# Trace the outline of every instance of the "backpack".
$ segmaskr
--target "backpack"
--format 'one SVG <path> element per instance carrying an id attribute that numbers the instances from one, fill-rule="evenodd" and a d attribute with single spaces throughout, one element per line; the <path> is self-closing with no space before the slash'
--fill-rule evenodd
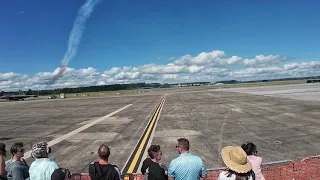
<path id="1" fill-rule="evenodd" d="M 94 172 L 99 172 L 97 173 L 101 175 L 100 176 L 96 176 L 97 179 L 102 180 L 109 180 L 110 177 L 113 171 L 117 171 L 115 169 L 116 166 L 115 165 L 111 165 L 109 166 L 113 168 L 108 170 L 104 172 L 103 172 L 101 167 L 99 163 L 98 162 L 94 162 L 93 166 L 90 167 L 93 168 L 94 168 Z"/>

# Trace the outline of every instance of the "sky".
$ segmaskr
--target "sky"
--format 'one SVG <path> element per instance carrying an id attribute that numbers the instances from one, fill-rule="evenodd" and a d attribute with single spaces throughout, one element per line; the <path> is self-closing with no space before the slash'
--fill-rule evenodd
<path id="1" fill-rule="evenodd" d="M 296 77 L 320 75 L 320 33 L 319 12 L 320 1 L 312 0 L 305 2 L 298 0 L 285 1 L 229 0 L 163 0 L 159 1 L 141 0 L 103 0 L 95 7 L 87 20 L 74 57 L 70 61 L 63 75 L 55 83 L 50 85 L 46 83 L 59 72 L 62 60 L 68 48 L 69 36 L 80 8 L 86 1 L 82 0 L 54 0 L 49 1 L 37 0 L 30 1 L 16 0 L 3 0 L 0 7 L 0 90 L 8 91 L 22 89 L 44 89 L 112 84 L 117 83 L 151 82 L 170 83 L 204 81 L 214 82 L 222 80 L 254 80 L 287 77 Z"/>

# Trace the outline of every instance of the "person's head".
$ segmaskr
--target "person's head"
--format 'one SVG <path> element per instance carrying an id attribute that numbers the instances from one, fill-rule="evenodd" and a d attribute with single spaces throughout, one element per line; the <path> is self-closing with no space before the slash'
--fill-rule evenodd
<path id="1" fill-rule="evenodd" d="M 160 145 L 151 145 L 148 149 L 148 155 L 149 155 L 151 159 L 153 159 L 157 161 L 161 160 L 162 157 L 162 153 L 160 149 Z"/>
<path id="2" fill-rule="evenodd" d="M 110 150 L 108 146 L 104 144 L 103 144 L 99 146 L 98 152 L 99 158 L 103 160 L 108 161 L 108 159 L 110 155 Z"/>
<path id="3" fill-rule="evenodd" d="M 190 147 L 189 141 L 185 138 L 181 138 L 179 139 L 178 139 L 176 147 L 179 154 L 186 152 L 188 152 Z"/>
<path id="4" fill-rule="evenodd" d="M 58 169 L 56 169 L 51 175 L 51 180 L 67 180 L 71 179 L 71 174 L 69 170 L 68 169 L 60 168 Z"/>
<path id="5" fill-rule="evenodd" d="M 49 154 L 50 152 L 51 154 L 51 149 L 46 142 L 40 142 L 35 144 L 34 144 L 32 148 L 32 157 L 36 158 L 37 159 L 44 158 L 48 158 Z"/>
<path id="6" fill-rule="evenodd" d="M 251 172 L 252 167 L 251 162 L 247 160 L 247 156 L 244 150 L 239 146 L 227 146 L 222 149 L 221 154 L 223 160 L 228 169 L 232 171 L 229 172 L 234 172 L 237 174 L 247 174 L 250 170 Z"/>
<path id="7" fill-rule="evenodd" d="M 2 156 L 6 156 L 6 145 L 4 143 L 0 143 L 0 155 Z"/>
<path id="8" fill-rule="evenodd" d="M 17 159 L 19 159 L 23 157 L 24 155 L 24 150 L 25 152 L 24 145 L 22 142 L 17 142 L 15 143 L 11 146 L 10 151 L 14 158 L 15 157 Z"/>
<path id="9" fill-rule="evenodd" d="M 255 144 L 251 142 L 247 142 L 249 143 L 243 144 L 241 145 L 242 149 L 246 152 L 247 155 L 256 155 L 258 153 L 257 148 Z"/>

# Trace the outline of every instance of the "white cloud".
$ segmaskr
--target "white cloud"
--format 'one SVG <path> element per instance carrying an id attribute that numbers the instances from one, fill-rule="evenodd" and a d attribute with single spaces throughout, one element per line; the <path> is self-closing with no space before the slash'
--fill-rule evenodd
<path id="1" fill-rule="evenodd" d="M 242 58 L 237 56 L 232 56 L 232 57 L 227 59 L 227 64 L 234 64 L 242 62 Z"/>
<path id="2" fill-rule="evenodd" d="M 224 51 L 216 50 L 215 50 L 211 52 L 203 52 L 194 57 L 193 57 L 190 55 L 185 55 L 174 61 L 174 64 L 181 65 L 204 65 L 208 64 L 211 65 L 220 64 L 221 62 L 221 58 L 225 55 Z"/>
<path id="3" fill-rule="evenodd" d="M 226 56 L 225 51 L 216 50 L 209 52 L 203 52 L 195 56 L 189 55 L 185 55 L 178 58 L 172 58 L 172 62 L 165 64 L 147 64 L 140 66 L 135 66 L 114 67 L 103 72 L 98 72 L 95 68 L 91 67 L 80 69 L 68 68 L 62 77 L 53 85 L 45 85 L 59 71 L 59 67 L 52 72 L 40 72 L 33 75 L 20 74 L 14 72 L 0 73 L 0 89 L 5 91 L 22 89 L 26 90 L 30 88 L 35 90 L 40 89 L 45 89 L 69 87 L 89 86 L 94 85 L 103 85 L 119 83 L 151 82 L 168 83 L 190 82 L 201 81 L 208 81 L 213 82 L 221 80 L 235 79 L 239 80 L 262 79 L 286 77 L 309 76 L 320 75 L 320 61 L 298 62 L 284 62 L 288 59 L 279 55 L 258 55 L 252 58 L 244 58 L 237 56 Z"/>
<path id="4" fill-rule="evenodd" d="M 277 65 L 286 60 L 288 58 L 277 55 L 270 55 L 266 56 L 262 55 L 258 55 L 251 59 L 245 59 L 244 62 L 245 65 L 250 66 L 264 67 L 272 65 Z"/>

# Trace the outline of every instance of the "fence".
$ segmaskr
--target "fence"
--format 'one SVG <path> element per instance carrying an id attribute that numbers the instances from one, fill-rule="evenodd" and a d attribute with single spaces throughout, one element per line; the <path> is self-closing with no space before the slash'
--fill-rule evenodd
<path id="1" fill-rule="evenodd" d="M 320 179 L 320 156 L 312 156 L 304 158 L 300 161 L 293 162 L 289 160 L 269 163 L 262 164 L 262 172 L 266 180 L 313 180 Z M 222 170 L 225 170 L 225 168 L 220 168 L 218 169 L 208 169 L 208 180 L 216 180 Z M 143 175 L 139 174 L 132 174 L 123 176 L 124 180 L 143 180 Z M 89 174 L 73 174 L 73 180 L 90 180 Z"/>

